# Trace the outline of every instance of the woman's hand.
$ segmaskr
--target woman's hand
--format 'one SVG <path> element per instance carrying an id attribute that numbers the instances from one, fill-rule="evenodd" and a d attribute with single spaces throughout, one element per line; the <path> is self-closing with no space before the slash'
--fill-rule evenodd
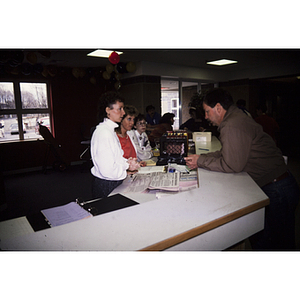
<path id="1" fill-rule="evenodd" d="M 140 168 L 140 164 L 137 160 L 137 158 L 133 158 L 131 157 L 126 161 L 129 163 L 129 167 L 128 170 L 130 171 L 134 171 L 139 169 Z"/>
<path id="2" fill-rule="evenodd" d="M 131 171 L 127 170 L 126 173 L 127 171 L 127 175 L 133 175 L 137 173 L 139 171 L 137 170 Z"/>
<path id="3" fill-rule="evenodd" d="M 144 167 L 148 164 L 144 161 L 140 161 L 140 166 L 142 167 Z"/>

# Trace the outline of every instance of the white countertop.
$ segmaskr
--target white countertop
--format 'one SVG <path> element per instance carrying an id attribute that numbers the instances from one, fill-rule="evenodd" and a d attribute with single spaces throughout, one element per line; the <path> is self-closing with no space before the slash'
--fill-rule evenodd
<path id="1" fill-rule="evenodd" d="M 199 231 L 206 224 L 218 223 L 221 219 L 228 223 L 233 219 L 267 205 L 267 197 L 263 192 L 246 173 L 228 174 L 208 171 L 199 169 L 199 188 L 154 200 L 152 196 L 141 194 L 132 195 L 124 194 L 142 204 L 140 204 L 87 219 L 67 224 L 9 239 L 1 239 L 0 248 L 4 250 L 111 250 L 140 250 L 158 243 L 158 249 L 164 249 L 175 243 L 176 237 L 186 232 Z"/>
<path id="2" fill-rule="evenodd" d="M 221 144 L 217 137 L 213 136 L 212 137 L 210 142 L 206 142 L 196 141 L 195 144 L 195 153 L 198 154 L 207 154 L 207 153 L 216 151 L 221 149 Z M 205 149 L 207 150 L 204 150 Z"/>

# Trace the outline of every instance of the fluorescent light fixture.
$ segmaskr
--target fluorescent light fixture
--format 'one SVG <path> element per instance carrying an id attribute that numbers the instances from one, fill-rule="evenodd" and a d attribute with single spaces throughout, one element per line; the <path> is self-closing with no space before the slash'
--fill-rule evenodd
<path id="1" fill-rule="evenodd" d="M 207 62 L 207 64 L 221 66 L 230 64 L 237 63 L 237 61 L 230 60 L 226 59 L 222 59 L 218 60 Z"/>
<path id="2" fill-rule="evenodd" d="M 109 58 L 110 54 L 115 51 L 113 50 L 103 50 L 100 49 L 96 50 L 86 55 L 89 56 L 98 57 L 105 58 Z M 120 55 L 124 53 L 122 52 L 120 52 L 116 51 L 116 53 Z"/>

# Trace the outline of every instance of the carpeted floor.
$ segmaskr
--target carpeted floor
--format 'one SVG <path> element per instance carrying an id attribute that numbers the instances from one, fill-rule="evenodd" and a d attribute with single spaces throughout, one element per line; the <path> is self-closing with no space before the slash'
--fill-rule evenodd
<path id="1" fill-rule="evenodd" d="M 75 166 L 70 166 L 64 171 L 47 170 L 46 174 L 40 171 L 4 176 L 5 194 L 7 208 L 3 211 L 0 212 L 0 221 L 22 216 L 26 215 L 48 208 L 66 204 L 78 198 L 85 200 L 92 199 L 91 185 L 92 181 L 92 176 L 87 168 L 83 169 L 81 165 L 77 165 Z"/>

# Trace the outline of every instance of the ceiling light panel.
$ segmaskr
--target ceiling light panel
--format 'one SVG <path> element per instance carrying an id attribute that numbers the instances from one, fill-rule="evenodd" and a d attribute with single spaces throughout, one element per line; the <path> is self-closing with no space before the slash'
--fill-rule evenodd
<path id="1" fill-rule="evenodd" d="M 86 55 L 89 56 L 104 58 L 109 58 L 110 54 L 115 51 L 113 50 L 103 50 L 100 49 L 96 50 Z M 124 53 L 122 52 L 120 52 L 116 51 L 116 53 L 120 55 Z"/>
<path id="2" fill-rule="evenodd" d="M 237 61 L 226 59 L 222 59 L 218 60 L 207 62 L 207 64 L 220 66 L 224 66 L 225 65 L 237 63 Z"/>

